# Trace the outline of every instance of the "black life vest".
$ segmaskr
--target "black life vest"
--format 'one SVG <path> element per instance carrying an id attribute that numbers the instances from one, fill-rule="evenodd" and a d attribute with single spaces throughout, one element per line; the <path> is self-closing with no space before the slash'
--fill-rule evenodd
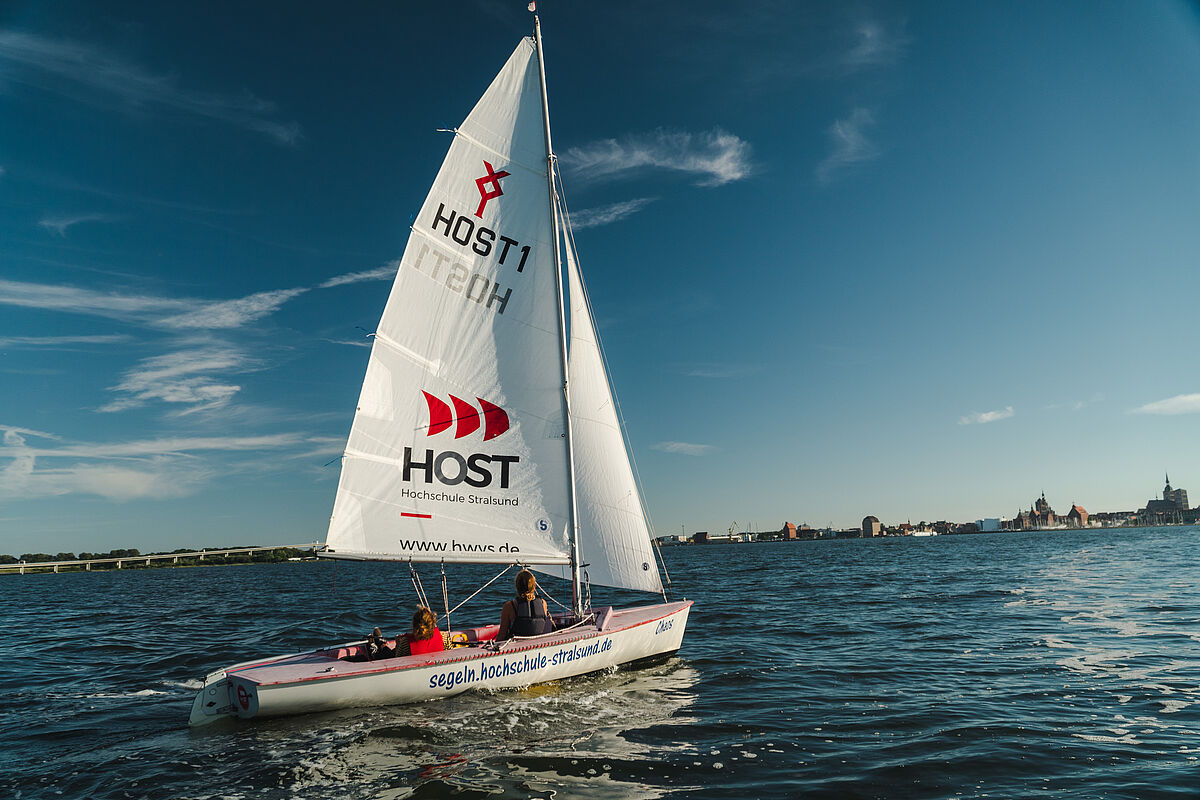
<path id="1" fill-rule="evenodd" d="M 515 619 L 511 626 L 510 633 L 515 636 L 535 636 L 554 631 L 553 620 L 547 615 L 545 602 L 537 598 L 529 601 L 517 596 L 514 600 Z"/>

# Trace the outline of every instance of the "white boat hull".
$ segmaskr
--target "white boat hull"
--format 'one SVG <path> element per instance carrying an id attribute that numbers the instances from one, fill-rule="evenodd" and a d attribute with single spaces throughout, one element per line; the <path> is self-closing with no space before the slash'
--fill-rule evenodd
<path id="1" fill-rule="evenodd" d="M 586 674 L 645 659 L 669 655 L 680 648 L 692 602 L 681 602 L 596 613 L 596 622 L 529 639 L 515 639 L 502 643 L 497 651 L 483 646 L 495 626 L 484 630 L 474 645 L 434 653 L 368 662 L 350 662 L 337 657 L 355 649 L 357 645 L 278 657 L 231 666 L 208 675 L 194 702 L 188 724 L 196 727 L 223 719 L 282 716 L 345 708 L 404 704 L 444 698 L 473 689 L 495 690 L 520 687 Z"/>

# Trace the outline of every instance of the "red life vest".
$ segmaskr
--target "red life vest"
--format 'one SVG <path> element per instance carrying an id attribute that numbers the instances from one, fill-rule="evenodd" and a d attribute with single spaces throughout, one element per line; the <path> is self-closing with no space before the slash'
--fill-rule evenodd
<path id="1" fill-rule="evenodd" d="M 443 651 L 444 647 L 441 632 L 435 627 L 431 636 L 427 639 L 417 639 L 411 634 L 406 634 L 410 647 L 411 655 L 439 652 Z"/>

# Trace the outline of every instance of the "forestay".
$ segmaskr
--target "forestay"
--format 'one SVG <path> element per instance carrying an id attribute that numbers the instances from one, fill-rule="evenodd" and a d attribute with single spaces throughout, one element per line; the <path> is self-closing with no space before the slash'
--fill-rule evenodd
<path id="1" fill-rule="evenodd" d="M 554 564 L 569 563 L 566 449 L 549 201 L 538 69 L 532 40 L 524 39 L 454 137 L 450 150 L 416 219 L 374 341 L 345 456 L 327 539 L 328 555 L 354 558 Z"/>

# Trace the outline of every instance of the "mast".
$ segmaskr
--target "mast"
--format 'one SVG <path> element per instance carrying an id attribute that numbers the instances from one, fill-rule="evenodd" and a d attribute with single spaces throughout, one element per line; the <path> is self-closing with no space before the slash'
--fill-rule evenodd
<path id="1" fill-rule="evenodd" d="M 547 91 L 539 17 L 534 13 L 534 35 L 539 71 L 548 172 L 548 187 L 550 206 L 557 307 L 559 324 L 560 362 L 562 378 L 562 406 L 565 424 L 564 440 L 567 451 L 567 485 L 569 508 L 570 545 L 573 612 L 580 617 L 583 612 L 583 603 L 579 549 L 578 515 L 575 492 L 575 473 L 572 443 L 572 426 L 568 390 L 568 354 L 563 289 L 559 218 L 555 176 L 557 160 L 552 147 Z"/>

